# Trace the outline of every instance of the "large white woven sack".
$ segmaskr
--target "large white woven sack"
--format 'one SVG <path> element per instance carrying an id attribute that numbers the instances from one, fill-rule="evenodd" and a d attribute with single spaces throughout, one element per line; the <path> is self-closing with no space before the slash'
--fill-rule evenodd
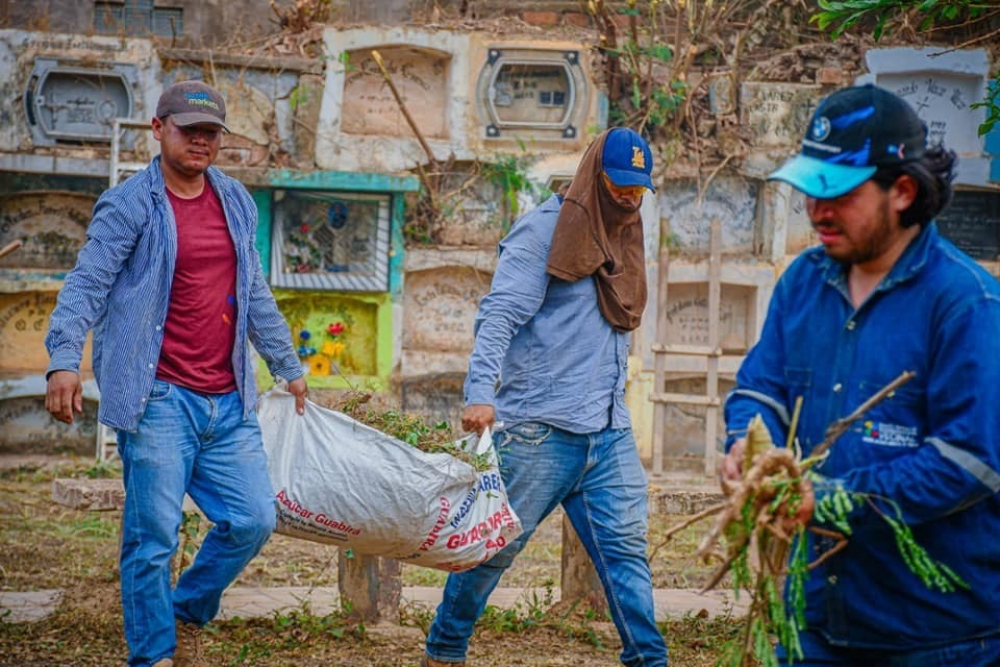
<path id="1" fill-rule="evenodd" d="M 451 571 L 463 571 L 488 560 L 522 532 L 521 522 L 510 508 L 488 432 L 459 441 L 464 449 L 488 454 L 491 466 L 483 472 L 447 453 L 427 453 L 365 425 L 345 415 L 307 401 L 304 416 L 295 413 L 293 395 L 275 388 L 261 396 L 257 410 L 278 510 L 277 533 L 351 549 L 357 553 L 389 557 L 414 564 Z"/>

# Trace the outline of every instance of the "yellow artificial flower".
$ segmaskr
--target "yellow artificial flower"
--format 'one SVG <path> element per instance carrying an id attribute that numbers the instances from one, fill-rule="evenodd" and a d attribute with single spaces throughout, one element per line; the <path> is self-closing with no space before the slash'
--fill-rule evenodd
<path id="1" fill-rule="evenodd" d="M 321 354 L 310 356 L 307 361 L 309 365 L 311 375 L 330 375 L 330 362 L 329 358 Z"/>
<path id="2" fill-rule="evenodd" d="M 323 354 L 333 358 L 339 358 L 346 348 L 345 344 L 338 341 L 328 341 L 323 344 L 322 349 Z"/>

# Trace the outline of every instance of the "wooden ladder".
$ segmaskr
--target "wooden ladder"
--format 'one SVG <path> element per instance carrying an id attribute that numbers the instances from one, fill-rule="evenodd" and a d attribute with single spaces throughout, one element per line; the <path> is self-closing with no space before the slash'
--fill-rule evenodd
<path id="1" fill-rule="evenodd" d="M 719 363 L 724 354 L 720 344 L 721 274 L 721 222 L 717 219 L 712 219 L 710 226 L 708 276 L 708 345 L 678 345 L 667 343 L 669 326 L 668 317 L 669 247 L 663 242 L 659 254 L 657 308 L 657 342 L 651 346 L 654 357 L 654 389 L 649 398 L 654 404 L 652 463 L 651 475 L 655 478 L 665 474 L 665 450 L 668 406 L 672 404 L 698 405 L 706 407 L 703 458 L 704 474 L 708 477 L 716 475 L 719 410 L 721 406 L 719 391 Z M 665 392 L 670 359 L 685 356 L 701 357 L 705 359 L 706 389 L 704 395 Z M 661 239 L 665 238 L 666 230 L 661 228 Z"/>

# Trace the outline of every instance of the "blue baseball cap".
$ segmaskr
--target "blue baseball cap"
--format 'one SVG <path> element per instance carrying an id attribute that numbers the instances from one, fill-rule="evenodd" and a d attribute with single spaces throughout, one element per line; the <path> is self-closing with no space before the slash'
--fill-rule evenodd
<path id="1" fill-rule="evenodd" d="M 652 154 L 648 143 L 636 132 L 630 128 L 620 127 L 611 129 L 605 138 L 602 153 L 602 170 L 616 186 L 624 187 L 635 186 L 643 186 L 654 192 L 656 191 L 651 178 Z"/>
<path id="2" fill-rule="evenodd" d="M 869 84 L 839 90 L 826 97 L 816 109 L 801 145 L 800 153 L 770 175 L 767 180 L 780 180 L 788 183 L 808 196 L 820 199 L 832 199 L 846 194 L 872 177 L 880 167 L 899 165 L 922 157 L 926 147 L 927 127 L 908 103 L 887 90 Z"/>

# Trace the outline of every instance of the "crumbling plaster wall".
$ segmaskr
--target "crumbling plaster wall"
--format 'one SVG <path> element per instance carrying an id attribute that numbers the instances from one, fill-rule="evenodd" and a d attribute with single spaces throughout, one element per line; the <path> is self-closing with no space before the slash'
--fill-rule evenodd
<path id="1" fill-rule="evenodd" d="M 752 137 L 751 149 L 740 166 L 700 179 L 662 169 L 658 194 L 648 196 L 643 204 L 650 299 L 642 327 L 634 334 L 628 397 L 642 454 L 649 459 L 653 446 L 651 393 L 665 389 L 653 387 L 654 344 L 704 344 L 707 331 L 708 229 L 713 218 L 722 222 L 722 335 L 727 348 L 746 351 L 757 337 L 774 282 L 787 262 L 813 241 L 800 196 L 785 185 L 764 182 L 766 174 L 797 149 L 799 137 L 818 99 L 843 81 L 825 71 L 823 79 L 808 83 L 742 82 L 737 88 L 741 124 Z M 351 141 L 341 139 L 344 86 L 350 67 L 338 54 L 382 44 L 405 49 L 404 58 L 446 60 L 442 109 L 447 121 L 430 143 L 440 159 L 486 160 L 514 152 L 526 158 L 527 174 L 539 188 L 571 176 L 585 141 L 576 143 L 571 150 L 491 144 L 478 135 L 469 50 L 481 49 L 496 37 L 427 26 L 327 27 L 322 41 L 328 57 L 315 59 L 238 58 L 214 51 L 180 50 L 143 40 L 137 42 L 151 54 L 140 97 L 147 112 L 163 83 L 185 76 L 217 76 L 233 100 L 235 136 L 230 138 L 226 166 L 252 187 L 269 187 L 275 166 L 290 168 L 292 176 L 320 170 L 409 175 L 425 156 L 397 117 L 395 135 L 364 137 L 364 125 L 353 126 Z M 393 299 L 395 392 L 405 407 L 454 420 L 461 400 L 461 383 L 472 342 L 471 324 L 479 298 L 487 291 L 495 256 L 495 235 L 484 234 L 484 222 L 465 218 L 451 227 L 445 246 L 410 246 L 397 258 L 401 291 Z M 0 170 L 19 171 L 32 159 L 47 153 L 50 173 L 106 172 L 106 149 L 80 147 L 40 151 L 14 134 L 13 123 L 3 123 L 0 140 L 17 148 L 0 155 Z M 515 37 L 518 45 L 550 49 L 557 40 L 565 48 L 568 28 L 589 24 L 566 3 L 552 2 L 525 7 L 523 3 L 497 3 L 495 14 L 514 14 L 535 28 Z M 262 18 L 265 3 L 246 0 L 230 3 L 184 3 L 191 39 L 200 34 L 234 35 L 241 21 Z M 665 427 L 678 453 L 696 451 L 704 411 L 673 407 Z M 704 372 L 689 361 L 677 360 L 667 378 L 669 390 L 702 392 Z M 90 25 L 77 3 L 50 2 L 51 20 Z M 0 61 L 0 68 L 21 67 L 11 49 Z M 396 2 L 387 10 L 393 19 L 406 12 L 406 3 Z M 98 43 L 114 39 L 76 35 L 71 40 Z M 722 368 L 724 391 L 736 367 Z M 10 3 L 0 6 L 0 19 L 11 19 Z M 413 13 L 427 8 L 415 1 L 408 6 Z M 17 106 L 16 89 L 3 92 Z M 532 206 L 542 195 L 536 194 L 521 203 Z M 598 121 L 587 127 L 588 134 L 602 128 Z M 666 286 L 663 305 L 657 295 Z"/>

